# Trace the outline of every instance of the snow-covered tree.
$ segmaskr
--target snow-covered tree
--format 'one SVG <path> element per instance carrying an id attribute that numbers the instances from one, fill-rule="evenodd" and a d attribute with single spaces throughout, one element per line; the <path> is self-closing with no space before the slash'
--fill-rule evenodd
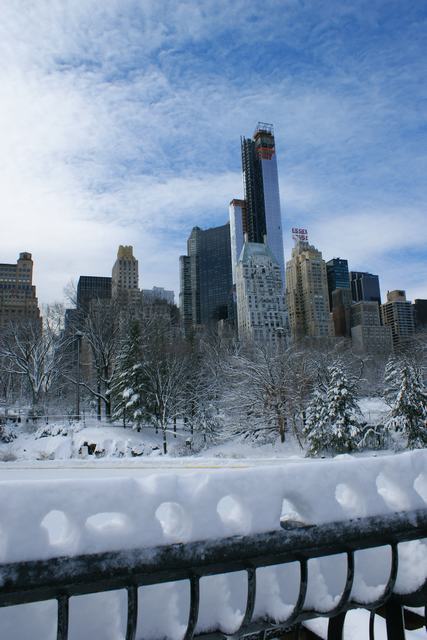
<path id="1" fill-rule="evenodd" d="M 28 390 L 30 395 L 33 415 L 45 410 L 45 403 L 53 385 L 60 378 L 64 363 L 65 352 L 64 348 L 66 341 L 62 332 L 63 310 L 60 305 L 54 305 L 46 309 L 42 325 L 37 321 L 24 321 L 13 323 L 3 331 L 0 337 L 0 375 L 11 375 L 20 380 Z"/>
<path id="2" fill-rule="evenodd" d="M 128 421 L 139 430 L 144 414 L 143 391 L 144 386 L 141 362 L 143 355 L 141 331 L 139 322 L 135 321 L 130 326 L 128 335 L 123 340 L 116 358 L 110 391 L 113 407 L 113 420 L 122 420 L 124 428 Z"/>
<path id="3" fill-rule="evenodd" d="M 290 388 L 288 370 L 288 354 L 285 350 L 279 351 L 262 346 L 257 347 L 231 355 L 225 369 L 227 380 L 224 393 L 224 410 L 230 418 L 228 429 L 231 436 L 239 436 L 259 442 L 273 440 L 279 435 L 281 442 L 285 442 L 285 434 L 288 429 L 289 401 Z"/>
<path id="4" fill-rule="evenodd" d="M 356 399 L 355 384 L 340 365 L 335 365 L 330 368 L 330 378 L 326 395 L 326 405 L 327 419 L 329 423 L 329 448 L 336 452 L 349 452 L 357 449 L 362 435 L 362 429 L 359 417 L 361 412 Z"/>
<path id="5" fill-rule="evenodd" d="M 383 396 L 385 401 L 389 406 L 393 406 L 399 388 L 400 380 L 400 366 L 399 362 L 395 357 L 391 356 L 387 361 L 384 372 L 384 379 Z"/>
<path id="6" fill-rule="evenodd" d="M 403 362 L 400 368 L 399 375 L 399 386 L 395 400 L 391 408 L 390 414 L 385 424 L 385 429 L 392 434 L 395 433 L 402 434 L 406 439 L 407 448 L 418 448 L 427 447 L 427 394 L 423 383 L 421 370 L 414 364 Z"/>
<path id="7" fill-rule="evenodd" d="M 361 412 L 356 399 L 356 388 L 355 381 L 348 375 L 341 364 L 337 363 L 327 368 L 323 394 L 321 388 L 317 389 L 309 405 L 305 433 L 308 444 L 308 455 L 317 455 L 323 451 L 338 453 L 351 452 L 358 448 L 363 432 L 359 417 Z"/>
<path id="8" fill-rule="evenodd" d="M 90 352 L 89 367 L 90 374 L 88 378 L 84 377 L 80 380 L 80 385 L 96 400 L 98 420 L 102 419 L 102 405 L 104 404 L 106 418 L 111 419 L 111 396 L 109 392 L 111 385 L 116 355 L 119 347 L 121 332 L 121 308 L 118 301 L 98 299 L 91 302 L 87 310 L 80 320 L 77 327 L 81 333 L 83 344 L 88 347 Z M 72 371 L 65 376 L 73 384 L 77 383 L 76 377 Z"/>
<path id="9" fill-rule="evenodd" d="M 173 331 L 169 330 L 167 325 L 160 321 L 144 328 L 144 351 L 141 363 L 141 374 L 143 382 L 143 404 L 146 417 L 156 428 L 161 430 L 163 439 L 163 452 L 167 454 L 167 434 L 170 423 L 183 414 L 185 406 L 185 392 L 190 365 L 187 351 L 188 347 Z"/>
<path id="10" fill-rule="evenodd" d="M 308 445 L 307 454 L 311 456 L 316 456 L 328 447 L 329 439 L 329 422 L 326 413 L 326 404 L 324 395 L 319 388 L 316 388 L 306 410 L 306 419 L 303 434 Z"/>

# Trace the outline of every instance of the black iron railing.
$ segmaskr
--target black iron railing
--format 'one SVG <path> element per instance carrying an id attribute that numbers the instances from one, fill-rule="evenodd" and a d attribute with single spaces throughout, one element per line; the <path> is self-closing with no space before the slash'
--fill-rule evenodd
<path id="1" fill-rule="evenodd" d="M 371 640 L 374 636 L 374 615 L 379 611 L 386 619 L 388 639 L 401 640 L 405 638 L 403 612 L 403 606 L 427 606 L 427 583 L 412 594 L 401 596 L 394 593 L 399 561 L 398 543 L 427 538 L 427 509 L 312 526 L 291 522 L 282 523 L 282 529 L 266 533 L 139 549 L 7 564 L 1 565 L 0 607 L 56 599 L 58 603 L 57 640 L 67 640 L 69 621 L 69 597 L 120 589 L 127 589 L 127 623 L 126 640 L 136 640 L 138 601 L 138 587 L 169 582 L 187 580 L 190 584 L 190 606 L 185 640 L 190 640 L 194 637 L 219 640 L 229 637 L 220 630 L 195 636 L 199 607 L 199 582 L 202 577 L 245 570 L 247 577 L 247 598 L 245 612 L 239 629 L 233 634 L 233 638 L 259 636 L 266 640 L 299 628 L 303 621 L 317 617 L 328 617 L 328 640 L 341 640 L 346 613 L 351 609 L 364 608 L 371 612 L 369 634 Z M 286 620 L 279 623 L 267 618 L 253 619 L 257 586 L 256 581 L 257 568 L 295 562 L 299 562 L 300 572 L 299 594 L 292 613 Z M 327 613 L 304 608 L 308 578 L 308 560 L 338 554 L 347 554 L 347 574 L 343 591 L 337 605 Z M 389 546 L 391 550 L 391 569 L 384 591 L 380 598 L 368 604 L 355 601 L 351 596 L 354 577 L 354 553 L 360 549 Z"/>

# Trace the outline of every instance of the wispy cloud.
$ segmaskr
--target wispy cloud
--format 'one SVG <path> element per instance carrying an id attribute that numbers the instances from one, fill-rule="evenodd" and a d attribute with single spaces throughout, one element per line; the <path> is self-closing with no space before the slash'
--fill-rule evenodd
<path id="1" fill-rule="evenodd" d="M 262 6 L 254 0 L 216 1 L 94 0 L 24 0 L 20 3 L 5 0 L 0 9 L 0 183 L 2 227 L 2 260 L 14 260 L 20 250 L 32 250 L 36 263 L 37 286 L 44 302 L 61 296 L 63 284 L 83 273 L 109 273 L 118 243 L 133 243 L 140 259 L 142 283 L 178 287 L 178 255 L 185 251 L 185 240 L 194 223 L 207 226 L 225 222 L 230 198 L 241 195 L 239 134 L 250 134 L 258 119 L 275 123 L 287 248 L 291 224 L 303 222 L 327 258 L 338 253 L 352 261 L 352 267 L 379 271 L 385 289 L 406 286 L 410 295 L 421 295 L 425 238 L 422 231 L 425 211 L 427 161 L 424 68 L 426 11 L 398 0 L 391 2 L 359 0 L 351 4 L 268 0 Z"/>

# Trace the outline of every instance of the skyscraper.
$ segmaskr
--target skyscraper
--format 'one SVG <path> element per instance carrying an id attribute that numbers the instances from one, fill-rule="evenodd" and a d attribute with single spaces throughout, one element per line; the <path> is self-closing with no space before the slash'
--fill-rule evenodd
<path id="1" fill-rule="evenodd" d="M 193 228 L 187 242 L 187 256 L 180 256 L 180 310 L 185 329 L 215 323 L 220 320 L 227 319 L 232 287 L 230 225 L 228 224 L 203 230 L 198 227 Z"/>
<path id="2" fill-rule="evenodd" d="M 360 272 L 350 271 L 350 277 L 353 302 L 368 301 L 375 301 L 381 304 L 381 299 L 378 275 L 374 275 L 366 272 Z"/>
<path id="3" fill-rule="evenodd" d="M 368 353 L 376 353 L 386 355 L 393 351 L 392 333 L 389 326 L 381 326 L 379 304 L 375 301 L 362 301 L 351 305 L 351 333 L 353 349 L 357 352 Z"/>
<path id="4" fill-rule="evenodd" d="M 138 265 L 138 261 L 133 255 L 133 247 L 120 245 L 118 249 L 117 258 L 113 266 L 111 283 L 112 289 L 111 293 L 114 299 L 119 299 L 124 302 L 135 302 L 140 299 Z"/>
<path id="5" fill-rule="evenodd" d="M 191 257 L 187 255 L 185 256 L 180 256 L 179 261 L 180 284 L 179 303 L 180 316 L 183 327 L 186 334 L 190 332 L 193 325 L 192 300 L 191 275 Z"/>
<path id="6" fill-rule="evenodd" d="M 77 287 L 77 309 L 86 313 L 88 310 L 90 302 L 97 300 L 106 300 L 111 299 L 111 277 L 87 276 L 80 276 Z"/>
<path id="7" fill-rule="evenodd" d="M 335 337 L 350 337 L 351 333 L 350 314 L 351 316 L 352 297 L 350 288 L 336 288 L 332 293 L 332 317 L 334 325 Z"/>
<path id="8" fill-rule="evenodd" d="M 232 276 L 232 281 L 235 286 L 236 283 L 236 268 L 244 243 L 244 236 L 247 231 L 247 224 L 246 201 L 239 199 L 234 199 L 230 202 L 229 209 L 230 230 L 231 244 Z"/>
<path id="9" fill-rule="evenodd" d="M 16 264 L 0 264 L 0 328 L 6 328 L 10 323 L 14 324 L 25 321 L 33 321 L 40 323 L 40 315 L 36 293 L 36 287 L 32 284 L 33 270 L 32 254 L 27 252 L 21 252 Z"/>
<path id="10" fill-rule="evenodd" d="M 381 313 L 383 324 L 391 327 L 393 343 L 394 348 L 398 348 L 404 346 L 412 339 L 415 331 L 415 324 L 413 307 L 410 301 L 406 300 L 406 292 L 402 290 L 387 291 L 387 302 L 381 305 Z"/>
<path id="11" fill-rule="evenodd" d="M 416 329 L 427 328 L 427 299 L 414 299 L 414 313 L 415 325 Z"/>
<path id="12" fill-rule="evenodd" d="M 267 243 L 279 265 L 282 278 L 282 286 L 284 286 L 285 273 L 280 201 L 277 164 L 273 125 L 259 122 L 252 139 L 241 137 L 241 146 L 244 196 L 244 200 L 232 200 L 230 206 L 230 226 L 232 238 L 232 244 L 233 274 L 243 246 L 243 237 L 246 232 L 250 243 L 264 243 L 264 237 L 267 236 Z"/>
<path id="13" fill-rule="evenodd" d="M 286 318 L 285 305 L 280 268 L 275 257 L 267 244 L 245 242 L 236 269 L 236 286 L 238 330 L 239 338 L 271 345 L 277 344 L 285 339 L 286 331 Z"/>
<path id="14" fill-rule="evenodd" d="M 303 337 L 334 337 L 334 327 L 329 309 L 328 288 L 326 266 L 320 251 L 306 241 L 298 240 L 292 251 L 292 258 L 287 262 L 286 275 L 286 294 L 290 328 L 293 338 L 297 339 Z"/>
<path id="15" fill-rule="evenodd" d="M 340 258 L 334 258 L 326 262 L 330 310 L 332 311 L 333 307 L 332 300 L 332 293 L 337 289 L 346 289 L 350 290 L 350 280 L 348 268 L 348 261 Z"/>

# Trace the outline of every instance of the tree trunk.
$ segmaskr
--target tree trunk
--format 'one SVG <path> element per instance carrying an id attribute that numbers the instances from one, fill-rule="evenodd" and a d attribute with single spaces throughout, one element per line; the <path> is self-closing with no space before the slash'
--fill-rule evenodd
<path id="1" fill-rule="evenodd" d="M 177 437 L 176 432 L 177 434 L 176 418 L 176 416 L 174 416 L 173 422 L 174 438 L 176 438 Z"/>
<path id="2" fill-rule="evenodd" d="M 166 429 L 166 425 L 162 425 L 163 439 L 163 453 L 166 454 L 167 454 L 167 442 Z"/>
<path id="3" fill-rule="evenodd" d="M 194 420 L 195 410 L 194 401 L 191 401 L 191 423 L 190 430 L 192 436 L 194 432 Z"/>
<path id="4" fill-rule="evenodd" d="M 101 422 L 102 414 L 102 406 L 100 394 L 101 392 L 101 385 L 99 379 L 97 382 L 97 394 L 98 392 L 97 401 L 97 420 Z"/>
<path id="5" fill-rule="evenodd" d="M 109 397 L 108 396 L 105 400 L 105 411 L 106 419 L 109 421 L 111 421 L 111 401 Z"/>
<path id="6" fill-rule="evenodd" d="M 105 389 L 105 412 L 106 418 L 110 423 L 111 419 L 111 398 L 110 394 L 107 393 L 109 389 Z M 108 367 L 104 367 L 104 379 L 106 382 L 109 378 L 109 372 Z"/>
<path id="7" fill-rule="evenodd" d="M 280 438 L 281 443 L 284 443 L 285 441 L 285 419 L 283 415 L 280 415 L 278 418 L 278 422 Z"/>

